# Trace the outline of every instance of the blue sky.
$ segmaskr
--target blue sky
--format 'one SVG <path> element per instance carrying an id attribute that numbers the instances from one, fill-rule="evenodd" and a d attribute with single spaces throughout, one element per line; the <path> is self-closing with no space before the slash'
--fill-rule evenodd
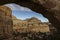
<path id="1" fill-rule="evenodd" d="M 17 18 L 23 20 L 27 18 L 35 17 L 42 21 L 43 22 L 48 22 L 48 19 L 43 17 L 43 15 L 39 14 L 35 12 L 34 12 L 28 8 L 20 6 L 16 4 L 12 3 L 8 4 L 6 4 L 4 5 L 10 7 L 12 11 L 12 15 L 16 16 Z"/>

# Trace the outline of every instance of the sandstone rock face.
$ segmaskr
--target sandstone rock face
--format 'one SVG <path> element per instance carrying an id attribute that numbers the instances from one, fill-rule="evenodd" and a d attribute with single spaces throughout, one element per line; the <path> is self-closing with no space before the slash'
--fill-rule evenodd
<path id="1" fill-rule="evenodd" d="M 25 7 L 27 7 L 31 9 L 36 12 L 43 14 L 46 18 L 48 18 L 50 22 L 51 22 L 53 26 L 57 28 L 59 31 L 60 29 L 60 16 L 58 16 L 57 14 L 60 14 L 60 0 L 13 0 L 15 1 L 9 0 L 10 1 L 5 0 L 4 1 L 0 1 L 0 5 L 1 5 L 14 2 L 15 3 Z M 56 14 L 57 15 L 56 17 L 55 14 Z M 57 13 L 57 11 L 58 11 L 58 12 Z M 52 14 L 52 12 L 53 12 L 53 13 Z"/>
<path id="2" fill-rule="evenodd" d="M 59 32 L 60 28 L 60 0 L 33 0 L 29 1 L 25 0 L 27 1 L 23 0 L 18 1 L 20 2 L 17 1 L 16 3 L 22 6 L 27 7 L 31 9 L 36 12 L 40 13 L 45 17 L 49 19 L 49 20 L 52 24 L 52 25 L 58 29 Z"/>
<path id="3" fill-rule="evenodd" d="M 31 32 L 29 31 L 34 32 L 50 32 L 48 24 L 44 23 L 41 22 L 41 21 L 34 17 L 24 20 L 20 20 L 18 19 L 14 16 L 13 17 L 13 26 L 14 24 L 13 29 L 15 32 Z M 16 19 L 14 19 L 15 17 Z"/>
<path id="4" fill-rule="evenodd" d="M 5 6 L 0 6 L 0 39 L 4 40 L 2 39 L 11 40 L 12 40 L 11 36 L 12 37 L 13 30 L 13 26 L 12 17 L 12 13 L 11 9 Z"/>
<path id="5" fill-rule="evenodd" d="M 46 17 L 47 19 L 49 19 L 50 23 L 52 23 L 52 25 L 57 28 L 58 31 L 60 36 L 60 16 L 58 16 L 58 15 L 60 15 L 60 0 L 14 0 L 14 1 L 10 0 L 8 1 L 8 0 L 0 1 L 0 5 L 3 5 L 8 3 L 11 3 L 13 2 L 22 6 L 27 7 L 33 10 L 34 11 L 42 14 L 44 17 Z M 57 14 L 59 14 L 57 15 Z M 48 5 L 49 5 L 49 6 Z M 56 16 L 57 15 L 57 16 Z M 59 36 L 58 37 L 59 37 Z"/>

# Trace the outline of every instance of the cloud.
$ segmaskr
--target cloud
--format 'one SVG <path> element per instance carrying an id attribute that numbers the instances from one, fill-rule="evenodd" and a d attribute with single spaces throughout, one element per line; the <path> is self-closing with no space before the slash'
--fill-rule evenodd
<path id="1" fill-rule="evenodd" d="M 11 3 L 9 4 L 5 4 L 5 6 L 7 6 L 11 8 L 12 10 L 16 10 L 25 11 L 31 11 L 29 8 L 23 7 L 17 4 Z"/>

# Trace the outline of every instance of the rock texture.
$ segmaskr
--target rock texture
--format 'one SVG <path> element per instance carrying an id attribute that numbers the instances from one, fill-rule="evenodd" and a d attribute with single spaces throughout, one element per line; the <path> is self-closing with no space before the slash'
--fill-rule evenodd
<path id="1" fill-rule="evenodd" d="M 41 22 L 41 21 L 34 17 L 24 20 L 20 20 L 18 19 L 14 16 L 12 17 L 13 21 L 13 26 L 14 24 L 13 29 L 15 32 L 31 32 L 29 31 L 34 32 L 50 32 L 48 24 L 44 23 Z"/>
<path id="2" fill-rule="evenodd" d="M 49 19 L 49 20 L 52 24 L 52 25 L 58 29 L 58 32 L 60 32 L 60 0 L 12 0 L 14 1 L 10 0 L 9 1 L 7 0 L 3 0 L 5 1 L 0 1 L 0 5 L 2 5 L 8 3 L 15 3 L 25 7 L 27 7 L 31 9 L 36 12 L 40 13 L 45 16 L 45 17 Z"/>
<path id="3" fill-rule="evenodd" d="M 13 31 L 13 26 L 12 17 L 12 13 L 11 9 L 5 6 L 0 6 L 0 40 L 12 40 L 13 38 L 12 33 L 13 33 L 12 29 Z"/>
<path id="4" fill-rule="evenodd" d="M 4 4 L 13 2 L 22 6 L 27 7 L 31 9 L 36 12 L 43 14 L 45 17 L 49 19 L 49 20 L 53 25 L 54 26 L 59 30 L 60 30 L 60 16 L 57 15 L 58 13 L 60 15 L 60 0 L 12 0 L 14 1 L 10 0 L 8 1 L 6 0 L 2 1 L 0 1 L 0 5 L 3 5 Z"/>

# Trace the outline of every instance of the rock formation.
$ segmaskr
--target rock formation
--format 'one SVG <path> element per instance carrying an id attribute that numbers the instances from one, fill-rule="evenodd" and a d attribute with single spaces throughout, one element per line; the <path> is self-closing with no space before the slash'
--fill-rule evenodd
<path id="1" fill-rule="evenodd" d="M 13 26 L 12 17 L 12 13 L 11 9 L 5 6 L 0 6 L 0 40 L 13 40 L 13 34 L 12 36 L 13 30 Z"/>
<path id="2" fill-rule="evenodd" d="M 5 1 L 0 1 L 0 5 L 3 5 L 9 3 L 15 3 L 22 6 L 27 7 L 36 12 L 40 13 L 45 17 L 48 19 L 49 19 L 50 23 L 52 23 L 53 26 L 57 28 L 59 33 L 60 33 L 60 0 L 12 0 L 14 1 L 10 0 L 9 1 L 7 0 L 3 0 Z"/>
<path id="3" fill-rule="evenodd" d="M 0 1 L 0 5 L 2 5 L 8 3 L 15 3 L 25 7 L 27 7 L 31 9 L 36 12 L 43 14 L 45 17 L 49 19 L 49 20 L 53 25 L 54 26 L 59 30 L 60 30 L 60 16 L 57 15 L 58 13 L 60 15 L 60 1 L 58 0 L 12 0 L 14 1 L 10 0 L 8 1 L 6 0 L 2 1 Z"/>
<path id="4" fill-rule="evenodd" d="M 50 32 L 48 24 L 44 23 L 41 22 L 41 21 L 34 17 L 24 20 L 20 20 L 18 19 L 14 16 L 12 17 L 13 21 L 13 26 L 14 24 L 13 29 L 15 32 L 31 32 L 29 31 L 34 32 L 32 31 L 37 32 Z"/>

